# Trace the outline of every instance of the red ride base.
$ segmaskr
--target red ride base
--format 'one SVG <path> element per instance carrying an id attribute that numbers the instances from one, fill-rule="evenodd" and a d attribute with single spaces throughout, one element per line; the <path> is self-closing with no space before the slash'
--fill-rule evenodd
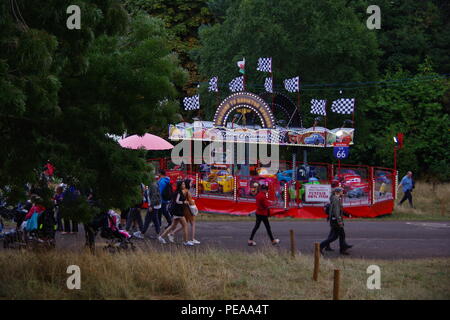
<path id="1" fill-rule="evenodd" d="M 196 201 L 197 208 L 201 211 L 213 213 L 226 214 L 245 216 L 249 215 L 255 211 L 255 202 L 236 202 L 231 200 L 221 199 L 198 198 Z M 366 217 L 371 218 L 392 213 L 394 205 L 393 200 L 390 200 L 376 203 L 371 206 L 357 206 L 345 207 L 345 211 L 353 217 Z M 290 208 L 286 210 L 279 208 L 271 208 L 271 215 L 278 217 L 287 217 L 313 219 L 327 217 L 322 206 L 305 206 L 301 208 Z"/>

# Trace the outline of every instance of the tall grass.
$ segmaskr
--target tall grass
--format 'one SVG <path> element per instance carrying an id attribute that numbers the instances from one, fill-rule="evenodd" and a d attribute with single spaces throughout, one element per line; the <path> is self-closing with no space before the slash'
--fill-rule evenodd
<path id="1" fill-rule="evenodd" d="M 411 209 L 407 199 L 401 207 L 396 204 L 394 214 L 407 215 L 411 216 L 435 218 L 448 218 L 450 215 L 450 183 L 440 184 L 433 186 L 432 184 L 423 182 L 417 182 L 412 193 L 413 197 L 413 202 L 415 209 Z M 399 190 L 398 197 L 395 203 L 397 203 L 403 198 L 403 194 L 402 190 Z"/>
<path id="2" fill-rule="evenodd" d="M 323 259 L 321 262 L 319 282 L 312 281 L 313 260 L 311 256 L 299 256 L 293 259 L 286 253 L 280 252 L 271 246 L 261 251 L 249 254 L 218 250 L 194 251 L 175 248 L 172 252 L 160 252 L 155 250 L 116 254 L 80 252 L 57 251 L 41 253 L 2 251 L 0 257 L 0 298 L 5 299 L 332 299 L 332 276 L 334 267 L 341 269 L 341 298 L 346 299 L 450 299 L 450 259 L 411 260 L 403 261 L 374 261 L 351 259 Z M 381 290 L 368 290 L 366 286 L 367 279 L 366 268 L 372 264 L 378 264 L 381 269 Z M 68 265 L 79 265 L 81 272 L 81 290 L 69 290 L 66 285 Z"/>

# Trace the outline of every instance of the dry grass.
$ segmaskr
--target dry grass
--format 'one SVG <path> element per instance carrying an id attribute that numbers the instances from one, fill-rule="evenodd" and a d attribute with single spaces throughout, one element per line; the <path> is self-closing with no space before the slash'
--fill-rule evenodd
<path id="1" fill-rule="evenodd" d="M 407 201 L 405 201 L 401 207 L 397 205 L 395 207 L 393 216 L 403 217 L 404 218 L 441 219 L 450 219 L 450 183 L 440 184 L 433 187 L 432 184 L 421 182 L 417 182 L 412 194 L 413 194 L 413 203 L 416 209 L 411 209 Z M 399 191 L 397 202 L 399 202 L 403 196 L 403 192 Z"/>
<path id="2" fill-rule="evenodd" d="M 197 252 L 177 249 L 171 252 L 159 252 L 155 251 L 113 255 L 104 253 L 92 255 L 87 252 L 67 252 L 57 251 L 42 253 L 3 251 L 0 257 L 0 299 L 7 299 L 332 299 L 332 278 L 334 268 L 341 268 L 341 299 L 450 299 L 450 259 L 411 260 L 403 261 L 374 261 L 351 259 L 321 260 L 321 271 L 318 283 L 312 280 L 313 261 L 311 256 L 299 256 L 293 260 L 288 254 L 282 253 L 269 246 L 265 251 L 251 254 L 232 252 L 221 250 Z M 366 285 L 367 277 L 366 270 L 371 263 L 381 267 L 381 290 L 367 290 Z M 66 267 L 73 264 L 81 267 L 81 290 L 69 290 L 66 286 L 67 276 Z"/>

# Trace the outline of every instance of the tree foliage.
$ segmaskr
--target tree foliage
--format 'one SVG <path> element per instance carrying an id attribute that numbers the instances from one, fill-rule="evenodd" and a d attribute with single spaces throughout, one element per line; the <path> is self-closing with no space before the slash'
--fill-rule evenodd
<path id="1" fill-rule="evenodd" d="M 148 179 L 148 169 L 140 151 L 125 150 L 105 134 L 144 133 L 150 125 L 164 126 L 175 120 L 173 116 L 178 107 L 176 86 L 182 86 L 187 76 L 179 66 L 177 56 L 173 53 L 162 21 L 143 14 L 130 17 L 118 0 L 89 0 L 69 1 L 51 0 L 42 2 L 16 1 L 21 14 L 19 19 L 17 8 L 13 13 L 8 1 L 0 3 L 0 91 L 0 128 L 2 139 L 0 146 L 0 185 L 10 185 L 16 195 L 26 182 L 35 182 L 47 158 L 56 166 L 56 174 L 83 191 L 92 188 L 105 207 L 126 207 L 140 200 L 139 184 Z M 69 30 L 66 26 L 66 8 L 73 3 L 79 5 L 82 13 L 81 30 Z"/>
<path id="2" fill-rule="evenodd" d="M 126 0 L 125 5 L 128 10 L 134 14 L 140 11 L 143 11 L 151 15 L 159 18 L 163 20 L 167 29 L 171 32 L 173 45 L 180 58 L 183 67 L 189 71 L 189 82 L 191 83 L 199 81 L 197 66 L 189 56 L 189 51 L 199 46 L 198 29 L 201 25 L 208 24 L 213 22 L 213 17 L 207 4 L 207 0 Z M 193 94 L 193 90 L 189 88 L 185 88 L 188 94 Z"/>

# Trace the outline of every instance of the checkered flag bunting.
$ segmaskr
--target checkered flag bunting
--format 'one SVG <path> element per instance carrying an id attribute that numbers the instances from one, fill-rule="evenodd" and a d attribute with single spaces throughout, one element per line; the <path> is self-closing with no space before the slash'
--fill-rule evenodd
<path id="1" fill-rule="evenodd" d="M 198 93 L 197 95 L 190 97 L 185 97 L 183 100 L 183 105 L 184 103 L 185 110 L 195 110 L 200 108 L 199 97 Z"/>
<path id="2" fill-rule="evenodd" d="M 241 77 L 237 77 L 232 80 L 229 84 L 229 87 L 230 91 L 235 92 L 244 91 L 244 78 L 242 75 Z"/>
<path id="3" fill-rule="evenodd" d="M 216 76 L 214 77 L 213 77 L 209 80 L 209 84 L 208 91 L 211 92 L 218 92 L 218 77 Z"/>
<path id="4" fill-rule="evenodd" d="M 272 79 L 271 77 L 267 77 L 266 79 L 265 77 L 265 81 L 264 86 L 266 91 L 270 93 L 273 93 L 273 84 Z"/>
<path id="5" fill-rule="evenodd" d="M 284 80 L 284 85 L 285 89 L 289 92 L 299 92 L 299 77 L 297 77 L 293 78 Z"/>
<path id="6" fill-rule="evenodd" d="M 315 114 L 322 115 L 326 116 L 326 100 L 320 100 L 312 99 L 311 102 L 311 114 Z"/>
<path id="7" fill-rule="evenodd" d="M 258 61 L 257 69 L 258 71 L 267 72 L 272 72 L 272 58 L 259 58 Z"/>
<path id="8" fill-rule="evenodd" d="M 331 109 L 333 112 L 341 114 L 351 114 L 354 112 L 354 108 L 355 100 L 354 98 L 351 99 L 345 98 L 342 99 L 334 100 L 332 104 Z"/>

